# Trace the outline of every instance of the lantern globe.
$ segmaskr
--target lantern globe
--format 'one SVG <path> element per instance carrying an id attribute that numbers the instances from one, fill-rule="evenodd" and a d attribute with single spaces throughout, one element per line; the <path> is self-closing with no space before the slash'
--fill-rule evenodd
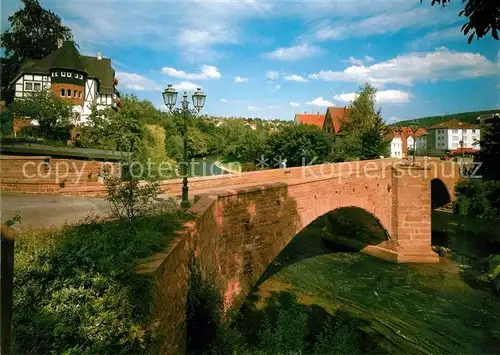
<path id="1" fill-rule="evenodd" d="M 193 105 L 199 112 L 204 106 L 206 98 L 206 94 L 203 92 L 201 88 L 197 88 L 197 90 L 192 96 Z"/>
<path id="2" fill-rule="evenodd" d="M 173 87 L 170 83 L 167 88 L 163 93 L 163 98 L 165 105 L 171 109 L 175 106 L 177 99 L 178 92 Z"/>

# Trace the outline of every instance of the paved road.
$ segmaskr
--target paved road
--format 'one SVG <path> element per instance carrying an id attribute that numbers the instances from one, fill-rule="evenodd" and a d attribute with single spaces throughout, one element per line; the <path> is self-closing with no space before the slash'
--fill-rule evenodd
<path id="1" fill-rule="evenodd" d="M 1 217 L 2 223 L 17 215 L 21 216 L 21 224 L 17 227 L 21 229 L 31 228 L 41 228 L 55 226 L 61 226 L 67 223 L 71 224 L 79 221 L 92 214 L 104 216 L 108 214 L 109 208 L 106 200 L 99 198 L 93 198 L 62 196 L 50 196 L 26 194 L 0 192 L 1 204 Z"/>

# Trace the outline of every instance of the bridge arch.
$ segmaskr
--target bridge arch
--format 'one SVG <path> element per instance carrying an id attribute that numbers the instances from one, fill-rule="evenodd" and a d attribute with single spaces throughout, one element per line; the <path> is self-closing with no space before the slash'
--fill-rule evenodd
<path id="1" fill-rule="evenodd" d="M 439 178 L 433 178 L 430 183 L 431 187 L 431 203 L 432 209 L 438 208 L 448 204 L 452 201 L 452 195 L 444 181 Z"/>
<path id="2" fill-rule="evenodd" d="M 256 287 L 277 272 L 290 265 L 303 260 L 325 254 L 345 251 L 352 252 L 358 252 L 362 251 L 369 245 L 378 245 L 389 240 L 389 233 L 382 225 L 378 218 L 366 210 L 355 206 L 350 206 L 346 207 L 341 207 L 322 215 L 298 232 L 278 254 L 266 269 L 257 282 Z M 291 256 L 300 254 L 300 259 Z"/>

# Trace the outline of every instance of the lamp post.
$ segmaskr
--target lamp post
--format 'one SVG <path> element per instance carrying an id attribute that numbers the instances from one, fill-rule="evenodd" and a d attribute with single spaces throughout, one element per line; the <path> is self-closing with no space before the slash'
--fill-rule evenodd
<path id="1" fill-rule="evenodd" d="M 184 141 L 183 156 L 182 171 L 183 179 L 182 194 L 181 207 L 187 209 L 190 205 L 188 197 L 188 181 L 187 176 L 188 154 L 187 148 L 188 144 L 187 125 L 187 121 L 189 114 L 189 104 L 187 92 L 184 92 L 181 104 L 183 116 L 183 137 Z M 164 102 L 171 113 L 175 106 L 178 93 L 170 83 L 167 88 L 163 93 Z M 205 104 L 206 94 L 198 87 L 197 90 L 192 96 L 193 105 L 198 113 L 199 113 Z"/>

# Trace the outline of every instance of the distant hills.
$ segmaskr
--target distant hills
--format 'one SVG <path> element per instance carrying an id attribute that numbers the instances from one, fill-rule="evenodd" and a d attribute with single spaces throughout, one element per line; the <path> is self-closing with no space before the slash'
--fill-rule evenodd
<path id="1" fill-rule="evenodd" d="M 495 110 L 477 111 L 469 112 L 465 112 L 446 115 L 426 117 L 412 120 L 406 120 L 395 122 L 388 126 L 395 127 L 399 127 L 412 125 L 416 124 L 420 127 L 426 128 L 435 124 L 443 122 L 452 119 L 456 119 L 460 121 L 475 124 L 477 124 L 477 117 L 483 115 L 494 113 L 500 111 L 499 109 Z"/>

